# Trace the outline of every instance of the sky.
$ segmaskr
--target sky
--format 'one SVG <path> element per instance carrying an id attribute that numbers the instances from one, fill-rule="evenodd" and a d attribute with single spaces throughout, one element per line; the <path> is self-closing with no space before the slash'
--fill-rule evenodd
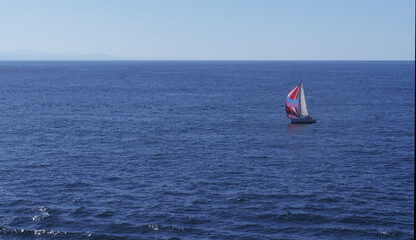
<path id="1" fill-rule="evenodd" d="M 0 0 L 0 56 L 13 58 L 13 54 L 20 53 L 20 59 L 28 52 L 40 55 L 48 53 L 47 57 L 66 56 L 81 57 L 96 56 L 113 59 L 162 60 L 415 60 L 415 0 L 35 0 Z"/>

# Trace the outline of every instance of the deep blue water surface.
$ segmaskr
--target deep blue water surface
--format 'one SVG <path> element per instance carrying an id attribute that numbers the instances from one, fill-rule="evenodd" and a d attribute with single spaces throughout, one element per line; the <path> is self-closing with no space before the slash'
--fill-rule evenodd
<path id="1" fill-rule="evenodd" d="M 414 182 L 415 62 L 298 61 L 232 62 L 176 61 L 122 62 L 0 62 L 0 239 L 293 239 L 414 239 Z M 309 111 L 319 122 L 312 125 L 291 125 L 285 115 L 284 104 L 286 94 L 303 79 Z"/>

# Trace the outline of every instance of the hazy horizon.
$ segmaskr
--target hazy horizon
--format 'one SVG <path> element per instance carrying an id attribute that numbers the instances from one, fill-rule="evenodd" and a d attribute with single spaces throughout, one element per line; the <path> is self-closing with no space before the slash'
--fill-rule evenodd
<path id="1" fill-rule="evenodd" d="M 40 1 L 17 0 L 0 2 L 0 31 L 4 37 L 0 39 L 0 60 L 370 60 L 415 60 L 415 2 L 411 0 L 369 0 L 365 1 L 353 0 L 340 2 L 329 0 L 309 1 L 305 0 L 293 1 L 264 0 L 256 1 L 219 0 L 203 1 L 180 0 L 171 2 L 159 0 L 149 1 L 135 1 L 131 0 L 119 1 L 110 0 L 96 1 L 64 1 L 44 0 Z"/>
<path id="2" fill-rule="evenodd" d="M 55 53 L 43 52 L 24 50 L 17 50 L 13 51 L 0 51 L 0 61 L 415 61 L 415 59 L 193 59 L 171 58 L 161 58 L 143 57 L 139 58 L 129 57 L 124 57 L 107 55 L 103 53 L 91 53 L 77 54 L 71 53 L 67 54 L 63 53 Z"/>

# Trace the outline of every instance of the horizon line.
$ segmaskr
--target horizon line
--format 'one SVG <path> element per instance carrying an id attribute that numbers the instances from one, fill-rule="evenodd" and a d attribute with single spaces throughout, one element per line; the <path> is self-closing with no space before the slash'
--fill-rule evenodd
<path id="1" fill-rule="evenodd" d="M 131 61 L 415 61 L 415 59 L 0 59 L 0 62 L 27 61 L 25 62 L 36 61 L 41 62 L 41 61 L 45 62 L 49 61 L 62 62 L 69 62 L 80 61 L 89 62 L 87 61 L 94 62 L 114 62 L 118 61 L 122 62 L 122 61 L 126 62 Z"/>

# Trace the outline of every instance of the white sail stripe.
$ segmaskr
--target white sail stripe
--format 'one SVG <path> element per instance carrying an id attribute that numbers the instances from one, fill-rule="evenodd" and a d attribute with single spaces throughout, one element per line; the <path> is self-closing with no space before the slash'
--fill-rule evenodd
<path id="1" fill-rule="evenodd" d="M 289 97 L 298 87 L 296 87 L 290 91 L 287 96 Z"/>
<path id="2" fill-rule="evenodd" d="M 295 113 L 299 114 L 296 109 L 295 107 L 292 107 L 294 113 Z"/>
<path id="3" fill-rule="evenodd" d="M 294 89 L 290 91 L 287 96 L 289 97 L 293 92 L 295 89 Z"/>

